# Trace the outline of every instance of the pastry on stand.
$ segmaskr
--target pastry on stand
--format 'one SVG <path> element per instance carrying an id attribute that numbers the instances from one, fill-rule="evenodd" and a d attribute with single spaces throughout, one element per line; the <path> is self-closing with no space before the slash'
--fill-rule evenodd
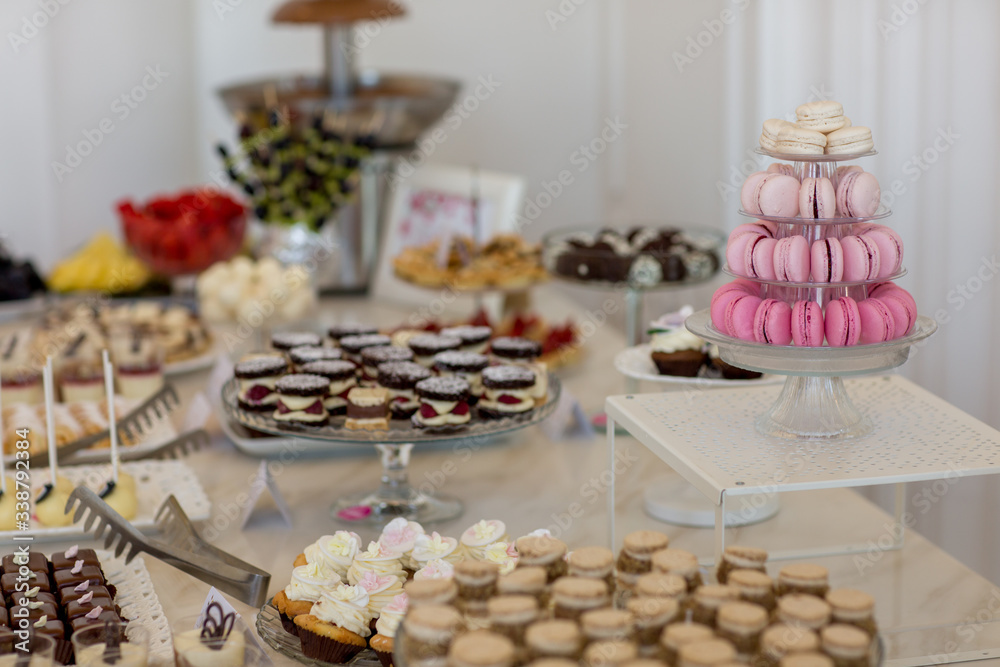
<path id="1" fill-rule="evenodd" d="M 46 409 L 50 481 L 43 486 L 41 491 L 34 501 L 35 518 L 43 525 L 49 527 L 61 527 L 72 524 L 72 515 L 66 512 L 66 504 L 75 486 L 71 481 L 58 475 L 57 448 L 54 425 L 54 386 L 52 366 L 52 358 L 48 356 L 43 375 L 43 381 Z"/>

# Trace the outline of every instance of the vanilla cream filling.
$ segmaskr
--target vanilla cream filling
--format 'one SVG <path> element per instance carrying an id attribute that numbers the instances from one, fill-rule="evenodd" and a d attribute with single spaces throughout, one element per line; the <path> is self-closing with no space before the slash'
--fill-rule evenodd
<path id="1" fill-rule="evenodd" d="M 271 417 L 276 421 L 288 421 L 311 422 L 319 422 L 324 420 L 329 416 L 325 411 L 319 414 L 309 413 L 302 411 L 292 411 L 285 413 L 280 413 L 276 411 Z"/>
<path id="2" fill-rule="evenodd" d="M 471 412 L 460 416 L 449 413 L 441 414 L 431 418 L 426 418 L 418 414 L 418 420 L 422 423 L 428 426 L 437 426 L 453 424 L 462 424 L 471 420 Z"/>
<path id="3" fill-rule="evenodd" d="M 331 396 L 323 400 L 324 407 L 329 410 L 338 409 L 342 407 L 346 407 L 347 401 L 339 396 Z"/>
<path id="4" fill-rule="evenodd" d="M 434 355 L 428 356 L 415 355 L 414 361 L 419 364 L 429 368 L 433 367 Z"/>
<path id="5" fill-rule="evenodd" d="M 247 393 L 255 386 L 264 386 L 270 389 L 271 393 L 256 403 L 263 405 L 271 405 L 276 404 L 279 399 L 279 395 L 274 391 L 276 383 L 280 376 L 269 376 L 265 377 L 248 379 L 239 379 L 239 398 L 247 402 Z"/>
<path id="6" fill-rule="evenodd" d="M 837 620 L 843 622 L 859 622 L 868 620 L 871 618 L 872 614 L 870 610 L 849 610 L 834 608 L 832 611 L 832 616 Z"/>
<path id="7" fill-rule="evenodd" d="M 528 411 L 534 407 L 534 400 L 531 394 L 531 389 L 524 390 L 506 389 L 491 389 L 487 388 L 481 401 L 480 406 L 495 410 L 501 412 L 510 412 L 514 413 Z M 522 401 L 515 404 L 501 403 L 497 399 L 502 395 L 508 395 L 519 399 Z"/>
<path id="8" fill-rule="evenodd" d="M 330 397 L 338 395 L 351 388 L 357 386 L 357 381 L 355 377 L 350 377 L 343 380 L 335 380 L 330 382 L 329 391 Z"/>
<path id="9" fill-rule="evenodd" d="M 483 395 L 484 390 L 482 382 L 481 372 L 463 372 L 441 371 L 441 377 L 457 377 L 466 380 L 470 387 L 470 394 L 478 397 Z"/>
<path id="10" fill-rule="evenodd" d="M 530 395 L 535 399 L 542 399 L 546 397 L 548 392 L 548 376 L 546 363 L 541 362 L 536 362 L 528 366 L 535 374 L 536 380 L 535 384 L 530 391 Z"/>
<path id="11" fill-rule="evenodd" d="M 424 398 L 422 401 L 431 407 L 440 415 L 451 412 L 458 405 L 458 401 L 443 401 Z"/>
<path id="12" fill-rule="evenodd" d="M 304 397 L 300 396 L 280 395 L 281 402 L 291 411 L 302 411 L 311 406 L 318 401 L 322 401 L 322 397 L 318 396 L 314 396 Z"/>
<path id="13" fill-rule="evenodd" d="M 758 569 L 763 566 L 763 562 L 749 558 L 724 554 L 723 559 L 729 562 L 737 568 Z"/>

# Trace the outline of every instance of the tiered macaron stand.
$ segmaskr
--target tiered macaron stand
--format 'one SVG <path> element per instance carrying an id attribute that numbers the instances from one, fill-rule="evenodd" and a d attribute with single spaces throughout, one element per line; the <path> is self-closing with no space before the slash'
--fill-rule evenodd
<path id="1" fill-rule="evenodd" d="M 909 335 L 885 343 L 847 347 L 809 347 L 775 346 L 739 340 L 716 330 L 706 309 L 687 319 L 688 330 L 719 346 L 721 359 L 732 365 L 787 377 L 783 388 L 764 386 L 723 389 L 700 393 L 694 402 L 685 393 L 614 396 L 606 399 L 608 417 L 643 443 L 703 493 L 716 507 L 716 559 L 725 546 L 726 498 L 744 496 L 767 499 L 782 491 L 845 487 L 939 479 L 956 474 L 974 475 L 1000 472 L 1000 433 L 897 375 L 846 381 L 842 378 L 890 370 L 906 362 L 911 348 L 935 332 L 936 322 L 920 315 Z M 761 280 L 763 296 L 788 300 L 813 299 L 822 305 L 839 296 L 865 297 L 866 285 L 884 280 L 830 284 L 779 284 Z M 802 233 L 810 242 L 831 235 L 846 236 L 859 225 L 890 214 L 881 207 L 874 217 L 818 220 L 756 216 L 778 224 L 778 238 Z M 796 177 L 824 176 L 836 183 L 836 164 L 875 154 L 798 156 L 759 151 L 763 155 L 794 162 Z M 822 554 L 856 553 L 865 544 L 827 547 Z M 610 455 L 614 457 L 614 429 L 608 429 Z M 895 547 L 903 545 L 901 532 Z M 897 519 L 903 510 L 897 502 Z"/>
<path id="2" fill-rule="evenodd" d="M 409 464 L 411 452 L 416 445 L 453 445 L 456 451 L 474 451 L 495 437 L 541 423 L 554 412 L 561 394 L 561 384 L 557 378 L 549 375 L 547 402 L 525 414 L 495 419 L 474 419 L 466 425 L 423 430 L 416 428 L 408 421 L 392 420 L 388 430 L 352 430 L 344 427 L 344 417 L 334 417 L 328 425 L 312 427 L 275 421 L 270 413 L 245 411 L 238 405 L 238 382 L 234 379 L 223 385 L 222 403 L 228 416 L 245 427 L 268 434 L 332 443 L 374 446 L 379 453 L 383 469 L 380 484 L 376 490 L 342 496 L 335 501 L 331 509 L 332 517 L 348 526 L 364 526 L 379 529 L 394 518 L 401 517 L 425 524 L 450 520 L 459 517 L 465 509 L 461 500 L 437 493 L 435 489 L 413 486 L 409 479 Z"/>
<path id="3" fill-rule="evenodd" d="M 784 386 L 750 386 L 701 392 L 694 401 L 687 392 L 614 396 L 607 398 L 609 462 L 615 461 L 615 424 L 624 429 L 676 471 L 716 507 L 714 563 L 725 549 L 728 518 L 734 511 L 754 509 L 783 492 L 893 484 L 897 487 L 891 549 L 902 548 L 907 522 L 904 515 L 906 482 L 943 480 L 1000 473 L 1000 432 L 898 375 L 870 375 L 895 368 L 906 362 L 911 348 L 935 333 L 936 321 L 920 315 L 909 335 L 885 343 L 847 347 L 814 347 L 772 346 L 739 340 L 716 330 L 706 309 L 686 320 L 689 331 L 719 346 L 721 358 L 728 363 L 751 370 L 787 376 Z M 763 296 L 788 300 L 812 299 L 823 305 L 830 299 L 845 296 L 865 298 L 866 283 L 780 285 L 761 280 Z M 890 214 L 882 207 L 873 218 L 816 221 L 761 217 L 778 224 L 777 238 L 801 233 L 809 240 L 851 234 L 855 226 Z M 791 156 L 759 150 L 761 154 L 793 162 L 796 177 L 825 176 L 836 182 L 836 163 L 874 155 L 874 151 L 859 155 Z M 773 559 L 856 554 L 870 552 L 872 540 L 859 534 L 856 544 L 804 546 L 798 550 L 770 554 Z M 912 629 L 886 630 L 891 643 L 902 645 L 914 641 Z M 609 532 L 615 546 L 615 483 L 609 491 Z M 961 659 L 958 654 L 942 658 L 945 663 Z"/>

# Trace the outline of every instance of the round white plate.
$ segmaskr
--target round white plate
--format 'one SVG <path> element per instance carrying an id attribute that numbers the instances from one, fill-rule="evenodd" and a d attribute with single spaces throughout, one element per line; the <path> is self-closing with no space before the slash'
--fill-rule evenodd
<path id="1" fill-rule="evenodd" d="M 620 373 L 634 379 L 660 383 L 682 385 L 728 387 L 747 385 L 754 386 L 765 384 L 776 384 L 784 381 L 784 377 L 769 375 L 765 375 L 761 378 L 749 380 L 734 380 L 722 378 L 670 376 L 660 374 L 651 358 L 651 348 L 649 344 L 643 344 L 633 347 L 627 348 L 616 355 L 614 362 L 615 367 Z"/>

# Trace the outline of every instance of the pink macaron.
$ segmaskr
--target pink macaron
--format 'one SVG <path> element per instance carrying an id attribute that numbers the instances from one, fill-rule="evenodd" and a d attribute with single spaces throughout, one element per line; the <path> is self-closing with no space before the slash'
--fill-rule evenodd
<path id="1" fill-rule="evenodd" d="M 725 321 L 725 312 L 730 302 L 741 296 L 750 295 L 759 296 L 759 285 L 743 279 L 738 279 L 717 289 L 711 300 L 710 307 L 711 320 L 716 329 L 723 333 L 728 333 Z"/>
<path id="2" fill-rule="evenodd" d="M 766 216 L 783 217 L 795 217 L 798 213 L 798 199 L 800 184 L 798 180 L 792 176 L 781 174 L 768 174 L 758 183 L 755 193 L 755 202 L 759 213 Z"/>
<path id="3" fill-rule="evenodd" d="M 762 301 L 759 297 L 751 295 L 741 295 L 728 304 L 725 311 L 725 319 L 726 333 L 742 340 L 754 341 L 754 326 L 757 309 Z"/>
<path id="4" fill-rule="evenodd" d="M 830 179 L 823 177 L 817 178 L 809 177 L 802 180 L 799 196 L 799 215 L 804 218 L 813 219 L 831 218 L 835 217 L 837 200 L 833 185 Z"/>
<path id="5" fill-rule="evenodd" d="M 756 238 L 750 240 L 744 247 L 744 261 L 745 277 L 758 278 L 765 280 L 776 280 L 774 265 L 774 256 L 777 240 L 758 235 Z"/>
<path id="6" fill-rule="evenodd" d="M 774 257 L 774 269 L 776 280 L 801 283 L 809 280 L 810 272 L 810 246 L 804 237 L 800 235 L 795 235 L 778 240 L 775 246 Z"/>
<path id="7" fill-rule="evenodd" d="M 790 319 L 791 337 L 794 345 L 802 347 L 817 347 L 822 345 L 824 336 L 824 321 L 821 307 L 813 301 L 799 300 L 792 306 Z"/>
<path id="8" fill-rule="evenodd" d="M 838 166 L 836 171 L 836 175 L 838 182 L 844 178 L 846 174 L 855 172 L 862 173 L 863 169 L 857 165 L 844 165 L 842 166 Z"/>
<path id="9" fill-rule="evenodd" d="M 882 343 L 893 339 L 895 334 L 895 322 L 892 314 L 885 303 L 878 299 L 866 299 L 857 303 L 860 325 L 859 343 L 864 345 Z"/>
<path id="10" fill-rule="evenodd" d="M 743 210 L 750 213 L 760 215 L 760 210 L 756 200 L 756 194 L 757 188 L 761 181 L 768 175 L 766 172 L 760 171 L 749 175 L 742 186 L 740 199 Z"/>
<path id="11" fill-rule="evenodd" d="M 843 279 L 844 265 L 844 259 L 842 247 L 839 239 L 832 237 L 815 241 L 811 248 L 811 273 L 813 281 L 819 283 L 834 283 L 839 282 Z"/>
<path id="12" fill-rule="evenodd" d="M 791 164 L 776 162 L 773 163 L 767 168 L 766 173 L 780 174 L 795 177 L 794 168 Z"/>
<path id="13" fill-rule="evenodd" d="M 731 235 L 726 247 L 726 259 L 728 267 L 734 274 L 741 276 L 748 276 L 746 264 L 747 247 L 760 239 L 768 237 L 756 231 L 745 231 L 737 235 Z"/>
<path id="14" fill-rule="evenodd" d="M 875 214 L 880 202 L 880 187 L 877 179 L 871 173 L 851 171 L 844 174 L 839 181 L 836 194 L 837 206 L 841 216 L 848 217 L 869 217 Z"/>
<path id="15" fill-rule="evenodd" d="M 898 273 L 902 266 L 903 249 L 902 238 L 893 230 L 883 225 L 875 225 L 860 235 L 874 241 L 879 250 L 880 266 L 877 278 L 888 278 Z"/>
<path id="16" fill-rule="evenodd" d="M 849 297 L 840 297 L 829 302 L 824 313 L 824 328 L 828 344 L 833 347 L 840 347 L 857 345 L 861 335 L 860 318 L 857 302 Z"/>
<path id="17" fill-rule="evenodd" d="M 917 312 L 912 297 L 908 300 L 903 295 L 898 292 L 889 292 L 876 299 L 872 298 L 867 300 L 877 300 L 883 303 L 891 314 L 894 322 L 893 339 L 908 335 L 912 330 L 916 322 Z"/>
<path id="18" fill-rule="evenodd" d="M 853 282 L 876 279 L 879 275 L 881 269 L 879 249 L 874 240 L 867 236 L 852 236 L 843 237 L 840 241 L 843 254 L 844 269 L 843 274 L 843 280 L 847 282 Z"/>
<path id="19" fill-rule="evenodd" d="M 775 345 L 788 345 L 792 342 L 791 325 L 791 317 L 792 309 L 787 303 L 774 299 L 766 299 L 761 302 L 756 311 L 754 325 L 754 340 L 759 343 Z"/>

